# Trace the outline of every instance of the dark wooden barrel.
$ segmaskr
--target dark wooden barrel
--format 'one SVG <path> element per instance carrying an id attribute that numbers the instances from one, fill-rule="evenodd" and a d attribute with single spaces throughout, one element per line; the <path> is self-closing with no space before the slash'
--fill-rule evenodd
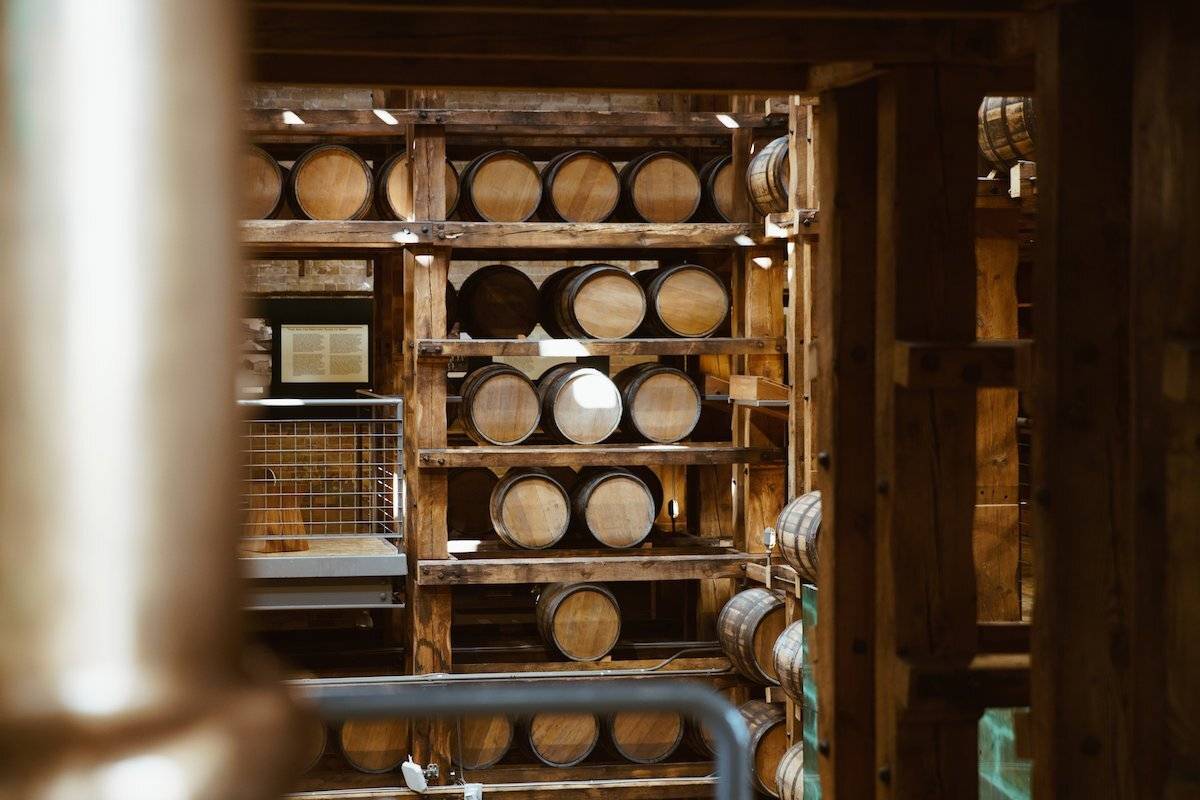
<path id="1" fill-rule="evenodd" d="M 702 209 L 705 217 L 714 221 L 727 222 L 734 222 L 734 191 L 742 185 L 735 179 L 732 167 L 732 159 L 730 155 L 722 155 L 714 158 L 704 164 L 699 172 L 703 193 Z"/>
<path id="2" fill-rule="evenodd" d="M 782 704 L 772 704 L 759 700 L 751 700 L 741 706 L 740 710 L 750 733 L 750 751 L 752 755 L 752 778 L 756 789 L 773 797 L 778 797 L 778 786 L 776 778 L 779 764 L 788 747 L 785 708 Z"/>
<path id="3" fill-rule="evenodd" d="M 613 379 L 623 396 L 622 427 L 624 431 L 656 443 L 675 443 L 689 436 L 700 419 L 702 397 L 694 382 L 681 370 L 659 363 L 648 362 L 627 367 Z"/>
<path id="4" fill-rule="evenodd" d="M 654 495 L 643 479 L 629 470 L 620 468 L 595 468 L 582 471 L 571 495 L 571 507 L 577 524 L 603 545 L 614 548 L 628 548 L 640 544 L 652 531 L 657 510 Z"/>
<path id="5" fill-rule="evenodd" d="M 310 718 L 306 718 L 303 724 L 303 734 L 300 761 L 303 772 L 308 772 L 316 766 L 324 755 L 328 742 L 328 729 L 324 721 L 314 716 Z"/>
<path id="6" fill-rule="evenodd" d="M 609 437 L 618 427 L 622 412 L 621 395 L 610 378 L 599 370 L 571 363 L 556 366 L 544 373 L 538 381 L 537 390 L 541 400 L 543 430 L 560 441 L 581 444 L 596 444 Z"/>
<path id="7" fill-rule="evenodd" d="M 343 722 L 339 730 L 339 742 L 342 754 L 347 763 L 356 770 L 367 773 L 381 773 L 393 771 L 404 762 L 410 752 L 409 721 L 402 719 L 357 719 Z"/>
<path id="8" fill-rule="evenodd" d="M 716 749 L 714 741 L 706 728 L 698 721 L 689 719 L 685 728 L 684 742 L 691 751 L 702 759 L 707 760 L 714 757 Z"/>
<path id="9" fill-rule="evenodd" d="M 645 288 L 647 297 L 646 332 L 649 336 L 668 337 L 702 338 L 710 336 L 718 330 L 729 314 L 730 298 L 722 279 L 710 270 L 695 264 L 682 264 L 662 269 L 638 271 L 635 276 Z"/>
<path id="10" fill-rule="evenodd" d="M 283 202 L 285 195 L 286 170 L 269 154 L 258 146 L 248 146 L 243 152 L 240 164 L 241 176 L 241 196 L 240 219 L 267 219 L 275 216 Z"/>
<path id="11" fill-rule="evenodd" d="M 527 748 L 540 762 L 553 767 L 568 767 L 580 763 L 592 753 L 599 741 L 601 728 L 599 720 L 593 713 L 544 712 L 531 716 L 525 728 Z"/>
<path id="12" fill-rule="evenodd" d="M 288 198 L 295 212 L 305 218 L 317 220 L 349 220 L 362 219 L 368 215 L 373 203 L 373 181 L 371 169 L 357 153 L 341 145 L 326 144 L 313 147 L 306 151 L 294 162 L 287 179 Z"/>
<path id="13" fill-rule="evenodd" d="M 512 338 L 528 336 L 539 322 L 539 295 L 537 287 L 525 273 L 511 266 L 497 264 L 483 267 L 470 274 L 462 283 L 457 296 L 458 313 L 461 329 L 475 338 Z"/>
<path id="14" fill-rule="evenodd" d="M 1002 169 L 1008 169 L 1021 160 L 1031 161 L 1036 159 L 1036 117 L 1033 98 L 1016 96 L 988 96 L 983 99 L 978 112 L 978 140 L 980 152 L 987 161 Z"/>
<path id="15" fill-rule="evenodd" d="M 521 442 L 534 432 L 538 426 L 540 400 L 534 384 L 519 369 L 505 364 L 493 363 L 471 372 L 462 383 L 462 399 L 459 411 L 464 430 L 472 439 L 481 444 L 512 445 Z"/>
<path id="16" fill-rule="evenodd" d="M 786 562 L 795 569 L 802 579 L 814 584 L 817 580 L 818 544 L 822 516 L 820 491 L 814 491 L 799 496 L 786 505 L 779 514 L 775 526 L 781 552 Z"/>
<path id="17" fill-rule="evenodd" d="M 685 222 L 697 212 L 702 196 L 700 177 L 692 163 L 679 154 L 668 151 L 656 151 L 642 154 L 627 162 L 620 173 L 622 188 L 622 217 L 654 223 L 674 223 Z"/>
<path id="18" fill-rule="evenodd" d="M 620 609 L 615 597 L 606 587 L 595 583 L 561 583 L 547 585 L 539 595 L 536 607 L 536 617 L 539 630 L 545 641 L 566 657 L 575 661 L 595 661 L 608 654 L 618 641 L 621 626 Z"/>
<path id="19" fill-rule="evenodd" d="M 746 186 L 751 204 L 761 214 L 767 214 L 788 211 L 788 191 L 790 179 L 789 137 L 785 135 L 768 143 L 752 157 L 746 173 Z"/>
<path id="20" fill-rule="evenodd" d="M 554 338 L 624 338 L 635 333 L 644 320 L 647 302 L 641 285 L 627 270 L 611 265 L 598 263 L 558 271 L 545 280 L 540 289 L 541 321 L 544 329 Z"/>
<path id="21" fill-rule="evenodd" d="M 747 678 L 764 685 L 779 684 L 773 661 L 773 645 L 786 625 L 784 599 L 780 592 L 757 587 L 740 592 L 730 599 L 722 609 L 718 618 L 718 636 L 723 650 L 738 671 Z"/>
<path id="22" fill-rule="evenodd" d="M 488 504 L 499 478 L 491 470 L 484 468 L 462 468 L 449 471 L 447 479 L 447 526 L 451 537 L 468 538 L 480 538 L 493 531 Z"/>
<path id="23" fill-rule="evenodd" d="M 803 743 L 800 742 L 789 748 L 780 759 L 776 774 L 777 796 L 782 800 L 802 800 L 804 792 L 804 774 Z"/>
<path id="24" fill-rule="evenodd" d="M 493 222 L 523 222 L 531 218 L 539 207 L 542 193 L 541 177 L 536 166 L 529 158 L 513 149 L 488 151 L 472 160 L 464 170 L 461 181 L 460 203 L 463 216 L 469 219 Z"/>
<path id="25" fill-rule="evenodd" d="M 776 640 L 772 654 L 772 661 L 779 683 L 787 695 L 799 702 L 803 702 L 803 650 L 804 632 L 802 622 L 798 620 L 786 627 Z"/>
<path id="26" fill-rule="evenodd" d="M 676 712 L 626 711 L 608 716 L 604 722 L 608 746 L 618 757 L 639 764 L 659 763 L 670 757 L 678 748 L 683 739 L 685 727 L 684 718 Z"/>
<path id="27" fill-rule="evenodd" d="M 407 152 L 402 152 L 394 155 L 385 161 L 376 171 L 376 182 L 375 193 L 381 216 L 388 219 L 410 221 L 414 219 L 410 164 Z M 459 194 L 459 177 L 457 171 L 448 159 L 445 163 L 445 206 L 443 210 L 443 218 L 449 218 L 454 212 L 457 206 Z"/>
<path id="28" fill-rule="evenodd" d="M 509 717 L 502 715 L 474 715 L 461 717 L 456 720 L 452 742 L 456 745 L 452 749 L 452 759 L 455 764 L 464 769 L 484 769 L 495 765 L 507 754 L 514 740 L 514 725 Z"/>
<path id="29" fill-rule="evenodd" d="M 601 222 L 607 220 L 616 210 L 621 194 L 620 178 L 611 161 L 597 152 L 589 150 L 574 150 L 559 154 L 546 164 L 542 173 L 543 188 L 540 214 L 541 218 L 571 222 Z"/>
<path id="30" fill-rule="evenodd" d="M 510 546 L 525 549 L 543 549 L 556 543 L 566 534 L 570 521 L 570 502 L 566 489 L 546 471 L 532 468 L 515 468 L 509 470 L 496 484 L 489 501 L 491 523 L 499 538 Z"/>

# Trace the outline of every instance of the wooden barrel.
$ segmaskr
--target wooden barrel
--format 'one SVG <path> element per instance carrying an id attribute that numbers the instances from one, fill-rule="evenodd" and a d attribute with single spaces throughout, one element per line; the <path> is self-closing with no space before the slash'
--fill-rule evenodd
<path id="1" fill-rule="evenodd" d="M 306 718 L 303 724 L 300 761 L 303 772 L 308 772 L 316 766 L 324 755 L 328 741 L 328 730 L 324 721 L 314 716 L 310 718 Z"/>
<path id="2" fill-rule="evenodd" d="M 684 718 L 679 714 L 674 712 L 626 711 L 608 716 L 605 720 L 605 728 L 609 745 L 616 755 L 634 763 L 645 764 L 659 763 L 672 755 L 682 742 L 685 728 Z"/>
<path id="3" fill-rule="evenodd" d="M 696 168 L 684 156 L 668 151 L 657 151 L 643 154 L 627 162 L 620 174 L 623 193 L 623 216 L 652 223 L 678 223 L 689 220 L 698 209 L 702 194 L 700 178 Z"/>
<path id="4" fill-rule="evenodd" d="M 531 218 L 540 205 L 542 190 L 541 177 L 536 166 L 529 158 L 514 150 L 496 150 L 482 154 L 469 163 L 462 175 L 460 201 L 464 218 L 491 222 L 523 222 Z"/>
<path id="5" fill-rule="evenodd" d="M 788 211 L 788 193 L 790 180 L 789 137 L 785 135 L 768 143 L 752 157 L 746 173 L 746 185 L 750 201 L 754 208 L 763 215 Z"/>
<path id="6" fill-rule="evenodd" d="M 601 222 L 607 220 L 616 210 L 621 194 L 620 178 L 612 162 L 593 150 L 575 150 L 559 154 L 548 162 L 542 172 L 543 187 L 541 209 L 541 218 L 573 222 Z"/>
<path id="7" fill-rule="evenodd" d="M 817 580 L 818 544 L 822 516 L 820 491 L 814 491 L 799 496 L 786 505 L 779 514 L 775 526 L 781 552 L 786 562 L 795 569 L 802 579 L 814 584 Z"/>
<path id="8" fill-rule="evenodd" d="M 647 300 L 646 331 L 650 336 L 671 337 L 706 337 L 716 333 L 730 312 L 730 297 L 722 279 L 710 270 L 695 264 L 681 264 L 663 269 L 641 271 L 634 274 L 646 289 Z"/>
<path id="9" fill-rule="evenodd" d="M 1008 169 L 1021 160 L 1036 160 L 1036 116 L 1032 97 L 1006 96 L 988 96 L 983 99 L 978 112 L 978 141 L 980 151 L 984 158 L 997 167 Z"/>
<path id="10" fill-rule="evenodd" d="M 521 442 L 536 430 L 539 419 L 539 396 L 533 383 L 519 369 L 505 364 L 493 363 L 471 372 L 462 383 L 462 400 L 459 412 L 464 430 L 472 439 L 481 444 L 512 445 Z"/>
<path id="11" fill-rule="evenodd" d="M 690 435 L 700 418 L 702 397 L 694 382 L 683 371 L 660 363 L 647 362 L 629 367 L 619 373 L 613 380 L 622 393 L 623 406 L 622 427 L 625 432 L 635 434 L 651 442 L 662 443 L 678 442 Z"/>
<path id="12" fill-rule="evenodd" d="M 712 759 L 715 755 L 716 745 L 706 727 L 697 720 L 689 719 L 685 728 L 684 741 L 688 748 L 703 760 Z"/>
<path id="13" fill-rule="evenodd" d="M 328 144 L 315 146 L 304 152 L 293 164 L 287 179 L 288 197 L 296 213 L 305 218 L 317 220 L 351 220 L 364 218 L 370 211 L 373 200 L 373 183 L 371 170 L 365 161 L 353 151 L 341 145 Z"/>
<path id="14" fill-rule="evenodd" d="M 493 766 L 507 754 L 513 742 L 514 736 L 514 726 L 509 717 L 502 715 L 475 715 L 461 717 L 456 720 L 455 735 L 451 738 L 457 745 L 453 750 L 452 759 L 455 764 L 464 769 L 483 769 Z"/>
<path id="15" fill-rule="evenodd" d="M 384 773 L 398 768 L 406 759 L 410 752 L 409 720 L 383 719 L 357 719 L 343 722 L 339 731 L 339 743 L 343 756 L 349 765 L 360 772 L 371 773 Z"/>
<path id="16" fill-rule="evenodd" d="M 786 713 L 782 704 L 772 704 L 759 700 L 751 700 L 739 707 L 750 734 L 750 751 L 752 755 L 752 779 L 756 789 L 774 797 L 778 797 L 777 770 L 782 757 L 788 746 L 785 721 Z"/>
<path id="17" fill-rule="evenodd" d="M 457 299 L 459 320 L 462 330 L 475 338 L 514 338 L 530 335 L 539 320 L 539 295 L 537 287 L 525 273 L 510 266 L 497 264 L 486 266 L 473 272 L 462 283 Z"/>
<path id="18" fill-rule="evenodd" d="M 804 631 L 802 622 L 798 620 L 786 627 L 776 640 L 772 653 L 772 662 L 780 685 L 786 694 L 798 702 L 803 702 L 803 649 Z"/>
<path id="19" fill-rule="evenodd" d="M 647 302 L 642 286 L 627 270 L 611 265 L 598 263 L 558 271 L 545 280 L 540 288 L 541 321 L 544 329 L 554 338 L 623 338 L 635 333 L 644 320 Z"/>
<path id="20" fill-rule="evenodd" d="M 770 685 L 779 683 L 773 662 L 773 645 L 785 626 L 784 598 L 780 592 L 756 587 L 738 593 L 725 604 L 718 617 L 718 635 L 722 649 L 742 675 L 761 684 Z"/>
<path id="21" fill-rule="evenodd" d="M 540 377 L 537 388 L 541 401 L 543 430 L 561 441 L 580 444 L 596 444 L 610 436 L 619 425 L 622 409 L 620 393 L 609 377 L 598 370 L 571 363 L 554 366 Z"/>
<path id="22" fill-rule="evenodd" d="M 702 187 L 704 216 L 713 220 L 725 222 L 734 222 L 734 190 L 737 185 L 732 167 L 732 159 L 730 155 L 724 155 L 712 159 L 703 165 L 699 174 Z"/>
<path id="23" fill-rule="evenodd" d="M 653 498 L 653 506 L 655 518 L 661 510 L 664 499 L 664 490 L 662 482 L 657 473 L 649 465 L 637 465 L 625 468 L 642 480 L 650 491 Z"/>
<path id="24" fill-rule="evenodd" d="M 410 164 L 407 153 L 402 152 L 394 155 L 384 162 L 376 171 L 376 183 L 375 192 L 381 216 L 388 219 L 410 221 L 414 219 Z M 449 218 L 454 212 L 457 206 L 459 195 L 459 177 L 457 171 L 448 159 L 445 164 L 445 204 L 442 218 Z"/>
<path id="25" fill-rule="evenodd" d="M 560 583 L 547 585 L 541 592 L 537 600 L 536 617 L 539 630 L 545 641 L 567 658 L 576 661 L 595 661 L 608 654 L 617 643 L 621 625 L 619 606 L 613 594 L 604 586 L 593 583 Z"/>
<path id="26" fill-rule="evenodd" d="M 274 158 L 261 148 L 249 145 L 243 152 L 240 165 L 242 191 L 240 213 L 240 219 L 267 219 L 276 215 L 283 201 L 285 194 L 286 171 Z"/>
<path id="27" fill-rule="evenodd" d="M 568 767 L 580 763 L 593 752 L 600 738 L 600 723 L 594 714 L 580 713 L 545 712 L 533 715 L 526 728 L 527 745 L 531 753 L 545 765 L 557 767 Z"/>
<path id="28" fill-rule="evenodd" d="M 489 500 L 498 481 L 497 476 L 491 470 L 484 468 L 464 468 L 450 470 L 447 479 L 447 526 L 451 535 L 466 538 L 477 538 L 485 536 L 493 531 L 487 500 Z"/>
<path id="29" fill-rule="evenodd" d="M 491 495 L 489 507 L 492 526 L 502 541 L 513 547 L 528 549 L 542 549 L 553 545 L 566 534 L 570 521 L 570 502 L 566 490 L 544 470 L 528 468 L 509 469 L 497 483 Z"/>
<path id="30" fill-rule="evenodd" d="M 786 750 L 780 760 L 776 773 L 777 796 L 782 800 L 803 800 L 804 776 L 803 743 L 799 742 Z"/>
<path id="31" fill-rule="evenodd" d="M 575 520 L 600 543 L 613 548 L 628 548 L 640 544 L 651 533 L 657 510 L 652 492 L 642 479 L 629 470 L 618 468 L 596 468 L 582 472 L 571 496 L 571 505 Z"/>

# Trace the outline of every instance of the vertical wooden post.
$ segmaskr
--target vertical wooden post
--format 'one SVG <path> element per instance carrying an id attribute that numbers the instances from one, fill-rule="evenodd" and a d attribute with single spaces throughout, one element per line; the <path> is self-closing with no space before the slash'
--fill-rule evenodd
<path id="1" fill-rule="evenodd" d="M 1134 401 L 1134 460 L 1138 503 L 1133 521 L 1137 527 L 1135 631 L 1139 750 L 1154 750 L 1135 764 L 1137 783 L 1147 796 L 1179 800 L 1200 796 L 1200 666 L 1200 451 L 1200 273 L 1195 262 L 1200 249 L 1200 150 L 1200 86 L 1195 79 L 1200 73 L 1200 16 L 1193 5 L 1160 0 L 1139 2 L 1134 83 L 1133 196 L 1132 233 L 1135 357 L 1140 359 Z M 1165 627 L 1155 626 L 1153 614 L 1159 600 L 1155 586 L 1164 586 Z M 1165 666 L 1154 662 L 1157 652 L 1165 656 Z"/>
<path id="2" fill-rule="evenodd" d="M 797 490 L 812 491 L 815 487 L 816 466 L 814 456 L 818 448 L 814 406 L 814 384 L 817 374 L 815 337 L 820 313 L 814 298 L 813 279 L 814 267 L 819 257 L 819 241 L 812 237 L 804 237 L 797 245 L 800 249 L 798 281 L 802 305 L 807 311 L 801 336 L 803 341 L 798 352 L 793 352 L 792 357 L 801 363 L 800 377 L 803 403 L 802 415 L 803 419 L 802 430 L 796 434 L 804 438 L 800 446 L 803 455 L 796 457 L 803 465 L 803 471 L 797 478 Z M 815 209 L 820 206 L 819 185 L 819 164 L 820 118 L 818 106 L 806 105 L 806 149 L 804 186 L 806 207 Z"/>
<path id="3" fill-rule="evenodd" d="M 405 445 L 407 496 L 406 550 L 409 562 L 406 599 L 406 644 L 411 674 L 424 674 L 451 670 L 450 630 L 451 616 L 450 587 L 417 586 L 416 575 L 420 560 L 448 558 L 448 538 L 446 514 L 447 481 L 445 471 L 420 469 L 417 454 L 422 447 L 446 447 L 447 438 L 445 362 L 438 360 L 417 360 L 415 341 L 446 336 L 445 291 L 450 255 L 449 247 L 405 251 L 404 264 Z M 445 204 L 445 138 L 442 126 L 413 126 L 408 138 L 414 201 L 414 217 L 418 221 L 443 219 Z M 413 757 L 420 763 L 436 763 L 445 777 L 450 767 L 450 726 L 443 720 L 414 720 L 412 726 Z"/>
<path id="4" fill-rule="evenodd" d="M 820 184 L 828 189 L 822 204 L 822 241 L 819 266 L 813 279 L 814 313 L 820 363 L 814 403 L 819 453 L 817 483 L 822 493 L 822 535 L 819 541 L 819 581 L 815 666 L 820 700 L 818 726 L 822 797 L 852 799 L 870 797 L 874 786 L 874 677 L 873 657 L 875 548 L 874 543 L 874 390 L 876 174 L 876 85 L 871 82 L 821 95 L 823 140 L 818 153 Z"/>
<path id="5" fill-rule="evenodd" d="M 976 593 L 971 534 L 975 487 L 975 389 L 969 386 L 933 389 L 906 388 L 894 383 L 894 352 L 898 341 L 965 343 L 975 338 L 974 208 L 976 175 L 976 112 L 981 94 L 967 74 L 937 65 L 899 68 L 879 79 L 876 453 L 878 486 L 877 621 L 877 798 L 963 798 L 977 795 L 977 713 L 928 715 L 906 705 L 908 670 L 927 665 L 966 666 L 976 650 Z"/>
<path id="6" fill-rule="evenodd" d="M 1157 458 L 1134 447 L 1147 433 L 1132 414 L 1131 401 L 1143 404 L 1133 383 L 1142 355 L 1131 346 L 1130 182 L 1133 117 L 1131 113 L 1133 4 L 1060 5 L 1040 18 L 1037 96 L 1039 104 L 1039 237 L 1034 289 L 1034 328 L 1037 344 L 1033 449 L 1033 516 L 1038 596 L 1034 608 L 1032 697 L 1036 752 L 1034 795 L 1044 798 L 1126 798 L 1160 796 L 1138 783 L 1148 761 L 1160 758 L 1161 738 L 1145 715 L 1143 690 L 1162 681 L 1153 662 L 1161 658 L 1161 583 L 1142 580 L 1161 538 L 1150 518 L 1160 515 L 1162 484 L 1136 488 L 1135 470 L 1148 469 L 1161 476 Z M 1161 192 L 1165 175 L 1156 177 L 1155 192 Z"/>

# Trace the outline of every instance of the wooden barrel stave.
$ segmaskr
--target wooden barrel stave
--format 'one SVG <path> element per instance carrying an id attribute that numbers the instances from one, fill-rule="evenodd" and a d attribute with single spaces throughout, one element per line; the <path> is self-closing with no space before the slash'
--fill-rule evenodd
<path id="1" fill-rule="evenodd" d="M 627 271 L 613 265 L 597 263 L 559 271 L 546 279 L 539 290 L 543 329 L 556 338 L 624 338 L 636 332 L 642 323 L 646 313 L 646 297 L 640 283 Z"/>
<path id="2" fill-rule="evenodd" d="M 630 470 L 618 468 L 596 468 L 582 471 L 571 495 L 571 506 L 576 523 L 604 546 L 615 548 L 629 548 L 640 544 L 652 531 L 657 509 L 654 495 L 643 479 Z"/>
<path id="3" fill-rule="evenodd" d="M 376 171 L 376 181 L 375 194 L 381 218 L 409 221 L 414 219 L 410 164 L 407 152 L 400 152 L 387 159 Z M 459 195 L 459 174 L 448 158 L 445 163 L 445 205 L 443 211 L 443 218 L 449 218 L 456 211 Z"/>
<path id="4" fill-rule="evenodd" d="M 537 429 L 540 415 L 540 399 L 535 386 L 518 368 L 497 363 L 485 366 L 471 372 L 463 381 L 459 414 L 466 434 L 479 444 L 513 445 L 525 440 Z"/>
<path id="5" fill-rule="evenodd" d="M 558 154 L 545 165 L 542 172 L 542 201 L 538 214 L 544 219 L 589 223 L 606 221 L 616 210 L 621 194 L 620 177 L 612 162 L 596 151 L 588 150 L 574 150 Z"/>
<path id="6" fill-rule="evenodd" d="M 782 704 L 772 704 L 759 700 L 750 700 L 739 708 L 750 734 L 750 751 L 752 755 L 752 778 L 756 789 L 773 797 L 779 797 L 776 779 L 779 764 L 788 746 L 785 721 L 786 713 Z"/>
<path id="7" fill-rule="evenodd" d="M 458 315 L 462 330 L 475 338 L 512 338 L 528 336 L 539 322 L 539 292 L 532 280 L 522 271 L 507 265 L 496 264 L 483 267 L 470 274 L 462 283 L 457 296 Z"/>
<path id="8" fill-rule="evenodd" d="M 647 336 L 656 337 L 704 338 L 715 334 L 728 316 L 730 309 L 730 296 L 721 278 L 707 268 L 693 264 L 680 264 L 671 267 L 636 272 L 635 276 L 646 288 L 647 302 L 646 323 L 643 328 Z"/>
<path id="9" fill-rule="evenodd" d="M 539 594 L 535 614 L 539 631 L 546 642 L 568 659 L 576 661 L 595 661 L 607 655 L 617 643 L 621 626 L 619 606 L 614 595 L 604 586 L 594 583 L 560 583 L 547 585 Z"/>
<path id="10" fill-rule="evenodd" d="M 786 627 L 776 640 L 772 653 L 772 663 L 780 685 L 786 694 L 797 702 L 803 702 L 803 654 L 804 632 L 802 622 L 798 620 Z"/>
<path id="11" fill-rule="evenodd" d="M 277 160 L 260 147 L 250 145 L 243 153 L 240 164 L 242 189 L 240 211 L 240 219 L 271 219 L 279 212 L 286 194 L 285 187 L 288 171 L 279 164 Z"/>
<path id="12" fill-rule="evenodd" d="M 802 800 L 804 792 L 804 774 L 803 743 L 800 742 L 789 748 L 780 759 L 775 778 L 777 790 L 777 796 L 782 800 Z"/>
<path id="13" fill-rule="evenodd" d="M 495 765 L 507 754 L 511 747 L 515 736 L 514 725 L 509 717 L 502 715 L 473 715 L 457 718 L 455 722 L 454 740 L 456 747 L 452 748 L 452 759 L 455 764 L 466 770 L 485 769 Z"/>
<path id="14" fill-rule="evenodd" d="M 627 367 L 613 379 L 622 394 L 622 429 L 654 443 L 675 443 L 689 436 L 699 421 L 703 399 L 694 382 L 681 370 L 659 363 L 648 362 Z"/>
<path id="15" fill-rule="evenodd" d="M 786 562 L 795 569 L 803 580 L 815 584 L 817 580 L 818 558 L 818 545 L 821 522 L 821 497 L 819 490 L 799 496 L 786 505 L 779 514 L 775 526 L 781 552 Z"/>
<path id="16" fill-rule="evenodd" d="M 537 389 L 541 403 L 541 419 L 543 430 L 560 441 L 579 444 L 596 444 L 608 438 L 617 428 L 620 422 L 622 407 L 620 393 L 609 377 L 596 369 L 569 363 L 557 365 L 542 375 L 537 384 Z"/>
<path id="17" fill-rule="evenodd" d="M 734 222 L 733 193 L 740 185 L 733 174 L 731 155 L 723 155 L 714 158 L 704 164 L 699 173 L 703 191 L 702 209 L 705 217 L 718 222 Z"/>
<path id="18" fill-rule="evenodd" d="M 620 174 L 622 189 L 621 209 L 623 218 L 654 223 L 678 223 L 687 221 L 697 212 L 702 196 L 700 179 L 697 169 L 684 156 L 668 151 L 652 151 L 638 156 L 626 163 Z"/>
<path id="19" fill-rule="evenodd" d="M 359 719 L 346 721 L 340 726 L 338 738 L 342 754 L 347 763 L 357 771 L 373 774 L 394 771 L 406 759 L 410 751 L 410 729 L 408 720 L 386 719 Z"/>
<path id="20" fill-rule="evenodd" d="M 596 715 L 587 713 L 544 712 L 531 716 L 525 727 L 525 743 L 531 754 L 547 766 L 558 767 L 568 767 L 576 765 L 588 757 L 595 749 L 600 739 L 601 725 Z"/>
<path id="21" fill-rule="evenodd" d="M 725 604 L 718 617 L 718 635 L 723 650 L 738 671 L 749 679 L 765 685 L 776 685 L 779 681 L 774 669 L 772 651 L 776 640 L 785 626 L 784 598 L 780 592 L 758 587 L 739 592 Z"/>
<path id="22" fill-rule="evenodd" d="M 768 143 L 753 156 L 747 169 L 745 183 L 751 204 L 759 213 L 764 215 L 788 211 L 788 196 L 790 180 L 789 137 L 785 135 Z"/>
<path id="23" fill-rule="evenodd" d="M 685 728 L 684 718 L 676 712 L 626 711 L 610 715 L 604 719 L 607 747 L 617 756 L 633 763 L 646 764 L 660 763 L 671 756 L 678 748 L 683 740 Z"/>
<path id="24" fill-rule="evenodd" d="M 554 545 L 566 534 L 570 521 L 570 500 L 565 489 L 545 470 L 530 468 L 509 469 L 497 483 L 490 497 L 489 506 L 492 527 L 502 541 L 513 547 L 525 549 L 543 549 Z"/>
<path id="25" fill-rule="evenodd" d="M 540 205 L 542 193 L 541 177 L 535 164 L 529 158 L 514 150 L 507 149 L 490 151 L 474 158 L 463 171 L 459 199 L 463 218 L 492 222 L 524 222 L 532 217 Z"/>
<path id="26" fill-rule="evenodd" d="M 370 167 L 356 152 L 342 145 L 324 144 L 308 149 L 297 158 L 288 174 L 286 183 L 288 199 L 294 211 L 304 218 L 318 220 L 353 220 L 366 218 L 373 204 L 373 177 Z"/>
<path id="27" fill-rule="evenodd" d="M 1009 169 L 1021 160 L 1036 160 L 1036 115 L 1033 98 L 1018 96 L 988 96 L 983 99 L 978 112 L 978 142 L 981 155 L 992 164 L 1001 169 Z"/>
<path id="28" fill-rule="evenodd" d="M 311 771 L 320 761 L 324 755 L 328 745 L 328 728 L 323 720 L 315 716 L 307 717 L 303 720 L 302 743 L 300 759 L 301 771 L 306 772 Z"/>

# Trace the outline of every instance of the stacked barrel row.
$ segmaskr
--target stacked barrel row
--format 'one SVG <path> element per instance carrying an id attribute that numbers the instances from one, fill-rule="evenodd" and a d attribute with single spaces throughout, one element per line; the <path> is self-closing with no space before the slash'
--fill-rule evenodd
<path id="1" fill-rule="evenodd" d="M 671 712 L 628 711 L 607 715 L 544 712 L 516 719 L 501 715 L 464 716 L 454 720 L 451 735 L 452 760 L 463 771 L 486 769 L 504 760 L 517 761 L 533 760 L 552 767 L 570 767 L 590 759 L 598 762 L 619 760 L 640 764 L 657 764 L 673 756 L 684 745 L 687 726 L 682 715 Z M 325 755 L 337 752 L 350 767 L 363 773 L 385 773 L 397 770 L 412 751 L 409 725 L 406 720 L 385 718 L 348 721 L 331 730 L 317 722 L 310 723 L 305 738 L 305 767 L 311 770 Z"/>
<path id="2" fill-rule="evenodd" d="M 448 159 L 445 166 L 445 216 L 487 222 L 521 222 L 531 220 L 595 223 L 612 219 L 658 223 L 735 220 L 734 194 L 740 183 L 733 174 L 731 156 L 715 157 L 698 167 L 682 154 L 664 149 L 641 154 L 618 166 L 594 150 L 573 150 L 559 154 L 540 167 L 520 151 L 505 149 L 486 152 L 467 163 L 461 173 Z M 249 147 L 242 161 L 244 219 L 272 218 L 287 209 L 295 217 L 324 220 L 354 220 L 375 216 L 386 219 L 412 220 L 413 204 L 408 154 L 398 153 L 374 167 L 352 149 L 338 144 L 321 144 L 307 150 L 286 168 L 260 147 Z M 743 177 L 752 202 L 764 214 L 773 210 L 780 192 L 786 209 L 787 167 L 787 136 L 765 145 Z"/>
<path id="3" fill-rule="evenodd" d="M 522 270 L 503 264 L 488 265 L 474 271 L 462 283 L 457 292 L 448 291 L 448 321 L 473 338 L 512 338 L 529 336 L 539 323 L 552 338 L 617 339 L 638 335 L 657 338 L 702 338 L 716 334 L 730 313 L 730 296 L 722 278 L 703 266 L 685 263 L 635 272 L 611 264 L 595 263 L 560 270 L 550 275 L 539 288 Z"/>

